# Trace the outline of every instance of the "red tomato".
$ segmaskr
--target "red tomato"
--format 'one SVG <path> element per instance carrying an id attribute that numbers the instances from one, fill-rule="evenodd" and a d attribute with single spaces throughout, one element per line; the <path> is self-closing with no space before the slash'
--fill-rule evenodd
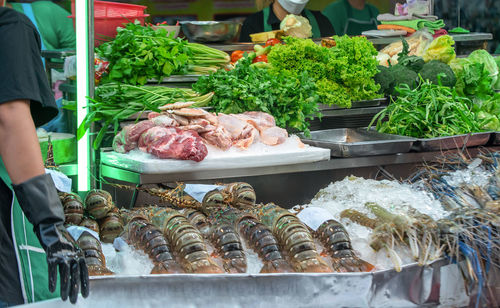
<path id="1" fill-rule="evenodd" d="M 273 46 L 279 44 L 281 44 L 281 41 L 275 38 L 271 38 L 266 41 L 265 47 L 268 46 Z"/>
<path id="2" fill-rule="evenodd" d="M 236 50 L 238 51 L 234 51 L 231 55 L 231 62 L 233 62 L 233 63 L 238 61 L 238 60 L 242 58 L 245 52 L 240 50 Z"/>
<path id="3" fill-rule="evenodd" d="M 264 55 L 257 56 L 257 57 L 253 59 L 252 63 L 262 62 L 266 62 L 267 64 L 268 60 L 267 55 L 264 54 Z"/>

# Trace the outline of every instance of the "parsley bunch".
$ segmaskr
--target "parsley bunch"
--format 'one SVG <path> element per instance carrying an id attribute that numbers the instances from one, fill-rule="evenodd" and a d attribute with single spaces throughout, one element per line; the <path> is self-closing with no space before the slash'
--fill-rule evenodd
<path id="1" fill-rule="evenodd" d="M 283 128 L 291 128 L 309 133 L 309 124 L 306 120 L 320 115 L 317 105 L 319 99 L 316 86 L 313 79 L 305 72 L 298 74 L 293 74 L 289 72 L 275 73 L 264 67 L 251 64 L 250 58 L 242 58 L 232 71 L 220 70 L 208 76 L 201 77 L 191 88 L 201 94 L 214 93 L 212 100 L 203 106 L 213 106 L 216 112 L 229 113 L 241 113 L 247 111 L 261 111 L 266 112 L 274 116 L 277 125 Z"/>

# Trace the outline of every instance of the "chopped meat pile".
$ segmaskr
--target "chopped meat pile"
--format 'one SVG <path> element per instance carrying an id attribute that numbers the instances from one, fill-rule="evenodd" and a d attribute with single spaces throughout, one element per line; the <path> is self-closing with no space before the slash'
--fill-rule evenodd
<path id="1" fill-rule="evenodd" d="M 122 131 L 114 137 L 113 148 L 118 153 L 126 153 L 133 149 L 138 148 L 142 151 L 152 154 L 160 158 L 182 159 L 187 160 L 200 161 L 204 159 L 208 152 L 205 143 L 210 144 L 223 150 L 227 150 L 233 146 L 242 149 L 246 149 L 257 141 L 269 145 L 277 145 L 285 142 L 288 137 L 287 131 L 276 126 L 274 118 L 269 114 L 262 112 L 247 112 L 240 114 L 220 114 L 216 115 L 199 109 L 182 109 L 160 114 L 153 112 L 148 115 L 148 120 L 124 127 Z"/>

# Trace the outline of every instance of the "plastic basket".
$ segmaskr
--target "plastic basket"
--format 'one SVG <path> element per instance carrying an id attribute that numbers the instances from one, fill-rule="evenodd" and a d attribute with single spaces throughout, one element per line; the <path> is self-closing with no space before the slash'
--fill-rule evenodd
<path id="1" fill-rule="evenodd" d="M 116 2 L 100 1 L 94 1 L 94 43 L 96 47 L 101 43 L 115 37 L 116 35 L 116 27 L 122 27 L 125 23 L 133 22 L 137 19 L 144 26 L 145 18 L 150 15 L 143 13 L 147 6 L 129 4 Z M 68 17 L 75 19 L 75 0 L 72 0 L 72 4 L 71 8 L 73 14 Z"/>

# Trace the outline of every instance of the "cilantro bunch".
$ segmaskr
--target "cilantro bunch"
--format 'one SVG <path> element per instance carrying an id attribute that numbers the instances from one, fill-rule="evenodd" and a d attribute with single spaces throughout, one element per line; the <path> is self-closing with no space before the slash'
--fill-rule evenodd
<path id="1" fill-rule="evenodd" d="M 277 125 L 283 128 L 292 128 L 300 131 L 309 132 L 309 124 L 306 120 L 320 115 L 317 105 L 319 99 L 315 82 L 306 72 L 295 74 L 286 71 L 279 73 L 273 72 L 266 68 L 251 64 L 250 58 L 246 57 L 239 61 L 235 68 L 229 71 L 221 70 L 208 76 L 201 77 L 193 86 L 193 90 L 201 94 L 214 93 L 212 100 L 202 106 L 213 106 L 216 112 L 229 113 L 241 113 L 247 111 L 261 111 L 266 112 L 274 116 Z"/>
<path id="2" fill-rule="evenodd" d="M 352 101 L 368 100 L 380 97 L 378 93 L 380 86 L 376 84 L 373 78 L 378 71 L 376 58 L 377 52 L 372 43 L 363 37 L 351 37 L 345 36 L 341 37 L 335 36 L 336 47 L 326 48 L 318 45 L 311 40 L 307 40 L 290 37 L 285 39 L 286 44 L 274 46 L 267 58 L 272 65 L 275 72 L 281 72 L 285 71 L 294 74 L 306 72 L 315 80 L 321 103 L 346 107 L 350 107 Z"/>
<path id="3" fill-rule="evenodd" d="M 109 75 L 103 80 L 117 81 L 130 84 L 145 84 L 147 80 L 155 78 L 160 80 L 164 77 L 174 74 L 181 74 L 186 73 L 189 56 L 189 50 L 187 47 L 187 41 L 167 37 L 167 33 L 165 29 L 161 29 L 155 30 L 150 27 L 143 27 L 138 22 L 126 24 L 125 28 L 117 28 L 117 35 L 115 39 L 99 46 L 96 50 L 99 56 L 107 59 L 110 63 L 109 70 Z"/>
<path id="4" fill-rule="evenodd" d="M 172 75 L 195 74 L 204 74 L 215 71 L 229 63 L 230 58 L 226 53 L 200 44 L 190 43 L 186 40 L 167 35 L 167 31 L 162 28 L 156 30 L 150 27 L 144 27 L 137 21 L 133 23 L 129 23 L 123 28 L 117 28 L 116 38 L 99 46 L 96 50 L 99 57 L 109 60 L 109 74 L 103 78 L 103 82 L 115 81 L 130 84 L 137 84 L 144 85 L 148 80 L 155 79 L 160 81 L 165 77 Z"/>

